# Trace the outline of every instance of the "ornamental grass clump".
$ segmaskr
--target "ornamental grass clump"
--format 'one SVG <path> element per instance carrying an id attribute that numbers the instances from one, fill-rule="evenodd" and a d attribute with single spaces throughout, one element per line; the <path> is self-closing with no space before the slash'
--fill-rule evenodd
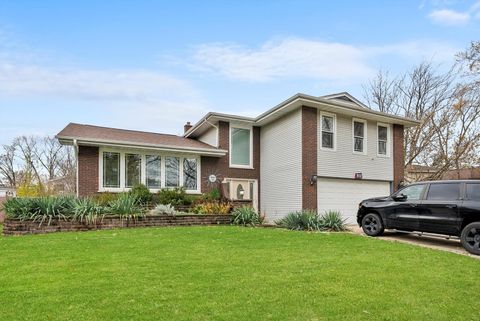
<path id="1" fill-rule="evenodd" d="M 321 217 L 321 222 L 322 228 L 325 230 L 336 231 L 342 231 L 346 230 L 346 226 L 345 225 L 346 219 L 342 219 L 341 212 L 339 211 L 333 210 L 329 210 L 324 213 Z"/>
<path id="2" fill-rule="evenodd" d="M 322 222 L 320 216 L 314 211 L 306 210 L 301 211 L 293 212 L 288 214 L 283 218 L 275 222 L 278 226 L 293 230 L 298 230 L 317 231 L 322 230 Z"/>
<path id="3" fill-rule="evenodd" d="M 142 215 L 143 215 L 143 209 L 137 197 L 128 193 L 122 193 L 113 201 L 108 204 L 107 210 L 109 214 L 115 214 L 125 219 L 134 219 Z"/>
<path id="4" fill-rule="evenodd" d="M 73 214 L 72 219 L 80 222 L 84 222 L 88 224 L 91 223 L 96 223 L 100 215 L 103 219 L 103 215 L 105 212 L 106 208 L 98 203 L 98 202 L 91 198 L 78 198 L 73 200 Z"/>
<path id="5" fill-rule="evenodd" d="M 252 208 L 247 206 L 244 206 L 233 210 L 232 214 L 233 218 L 232 220 L 233 224 L 241 225 L 246 226 L 255 226 L 261 224 L 263 221 L 263 217 Z"/>

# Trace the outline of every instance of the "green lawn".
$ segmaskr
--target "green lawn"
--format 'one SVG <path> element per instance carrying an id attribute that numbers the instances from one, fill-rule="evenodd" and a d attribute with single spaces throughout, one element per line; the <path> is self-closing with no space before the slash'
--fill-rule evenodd
<path id="1" fill-rule="evenodd" d="M 480 261 L 468 257 L 407 245 L 347 234 L 330 234 L 295 232 L 277 229 L 226 227 L 184 227 L 180 228 L 156 228 L 70 233 L 17 237 L 0 237 L 0 320 L 243 320 L 478 320 L 480 307 Z"/>

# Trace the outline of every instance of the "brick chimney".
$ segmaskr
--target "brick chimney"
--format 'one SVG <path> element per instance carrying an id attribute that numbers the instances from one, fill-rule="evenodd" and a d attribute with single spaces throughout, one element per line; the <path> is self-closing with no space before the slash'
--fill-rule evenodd
<path id="1" fill-rule="evenodd" d="M 190 122 L 187 122 L 184 126 L 184 133 L 185 133 L 190 129 L 193 127 Z"/>

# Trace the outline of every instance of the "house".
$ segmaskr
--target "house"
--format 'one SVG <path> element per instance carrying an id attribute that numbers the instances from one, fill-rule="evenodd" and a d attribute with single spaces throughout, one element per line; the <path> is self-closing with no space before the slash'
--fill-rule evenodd
<path id="1" fill-rule="evenodd" d="M 432 166 L 418 165 L 407 165 L 406 168 L 405 178 L 406 182 L 413 182 L 425 180 L 431 180 L 436 178 L 446 180 L 457 180 L 476 179 L 480 179 L 480 167 L 474 167 L 448 170 L 440 174 L 442 175 L 437 175 L 440 169 L 436 167 Z"/>
<path id="2" fill-rule="evenodd" d="M 118 129 L 70 123 L 56 136 L 61 143 L 75 146 L 78 158 L 77 195 L 85 196 L 100 192 L 119 192 L 127 190 L 138 183 L 144 183 L 153 193 L 163 188 L 185 187 L 188 193 L 197 194 L 204 193 L 219 185 L 223 186 L 226 194 L 231 200 L 251 200 L 253 207 L 265 214 L 268 221 L 272 222 L 292 211 L 307 209 L 321 211 L 330 210 L 340 210 L 349 222 L 354 222 L 358 203 L 365 198 L 386 195 L 395 190 L 404 175 L 403 152 L 404 128 L 417 125 L 418 121 L 371 110 L 347 92 L 318 97 L 298 93 L 255 118 L 210 112 L 193 125 L 187 123 L 181 136 Z"/>

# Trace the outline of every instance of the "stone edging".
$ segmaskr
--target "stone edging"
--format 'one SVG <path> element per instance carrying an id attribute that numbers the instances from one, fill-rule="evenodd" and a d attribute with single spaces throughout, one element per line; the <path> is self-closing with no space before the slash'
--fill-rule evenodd
<path id="1" fill-rule="evenodd" d="M 119 228 L 152 227 L 159 226 L 180 226 L 203 225 L 226 225 L 231 223 L 231 215 L 179 215 L 175 216 L 160 215 L 156 216 L 144 216 L 133 219 L 123 219 L 118 216 L 107 216 L 102 219 L 100 217 L 96 223 L 89 223 L 67 220 L 52 220 L 49 225 L 46 221 L 42 224 L 33 220 L 5 219 L 3 230 L 3 235 L 15 235 L 38 234 L 57 232 L 77 231 L 100 230 Z"/>

